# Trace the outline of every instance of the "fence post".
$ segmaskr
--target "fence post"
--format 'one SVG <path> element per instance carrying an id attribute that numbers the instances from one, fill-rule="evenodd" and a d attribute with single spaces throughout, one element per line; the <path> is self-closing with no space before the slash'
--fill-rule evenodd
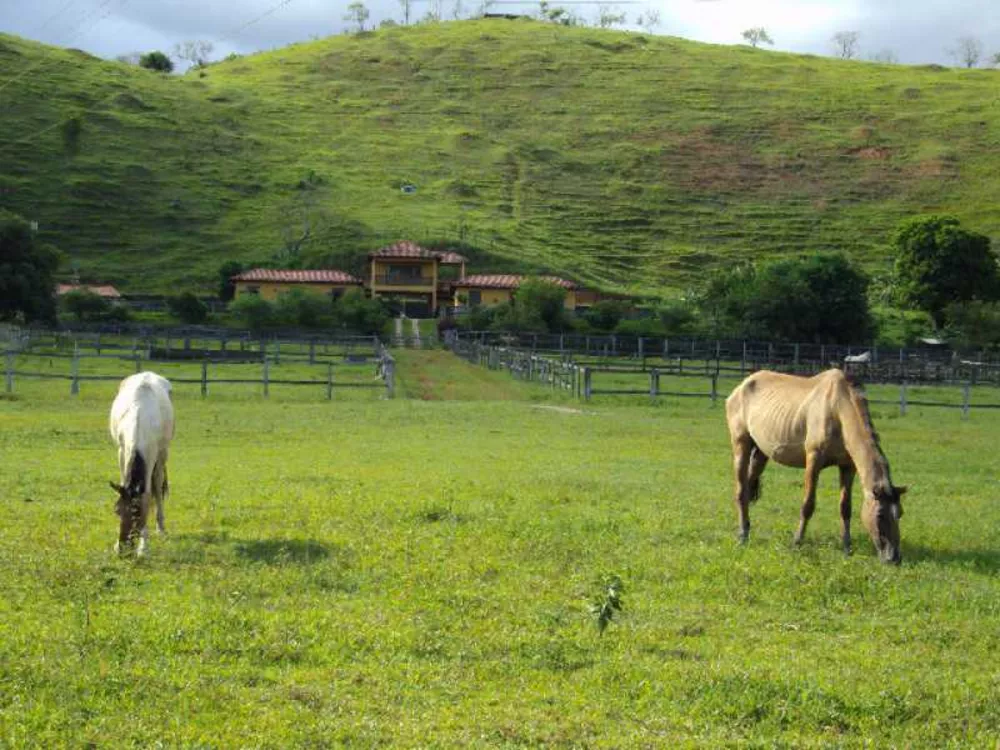
<path id="1" fill-rule="evenodd" d="M 95 345 L 96 353 L 99 357 L 101 354 L 101 335 L 99 331 L 96 336 Z"/>
<path id="2" fill-rule="evenodd" d="M 794 343 L 794 367 L 797 371 L 799 366 L 799 361 L 800 347 L 799 343 Z"/>
<path id="3" fill-rule="evenodd" d="M 327 373 L 326 392 L 326 396 L 327 400 L 332 400 L 333 392 L 333 366 L 332 362 L 328 362 Z"/>
<path id="4" fill-rule="evenodd" d="M 13 392 L 14 380 L 14 357 L 13 352 L 7 351 L 5 355 L 5 370 L 6 392 L 11 393 Z"/>
<path id="5" fill-rule="evenodd" d="M 971 387 L 968 381 L 963 388 L 963 395 L 962 418 L 963 420 L 968 419 L 970 406 Z"/>
<path id="6" fill-rule="evenodd" d="M 592 386 L 592 381 L 591 370 L 588 366 L 583 369 L 583 378 L 584 396 L 585 400 L 589 402 L 591 398 Z"/>
<path id="7" fill-rule="evenodd" d="M 310 339 L 309 346 L 309 364 L 315 364 L 315 339 Z"/>
<path id="8" fill-rule="evenodd" d="M 139 373 L 141 370 L 141 361 L 140 356 L 137 352 L 134 356 L 134 365 L 135 373 Z"/>
<path id="9" fill-rule="evenodd" d="M 280 339 L 275 339 L 275 364 L 280 364 Z"/>
<path id="10" fill-rule="evenodd" d="M 384 372 L 386 381 L 387 395 L 390 399 L 394 398 L 394 360 L 389 359 L 386 363 Z"/>
<path id="11" fill-rule="evenodd" d="M 262 373 L 264 397 L 269 397 L 269 360 L 265 357 L 263 363 L 263 375 Z"/>
<path id="12" fill-rule="evenodd" d="M 745 377 L 746 364 L 747 354 L 747 347 L 745 339 L 742 343 L 741 370 L 741 378 Z"/>
<path id="13" fill-rule="evenodd" d="M 208 393 L 208 360 L 203 360 L 201 364 L 201 396 L 206 397 Z"/>
<path id="14" fill-rule="evenodd" d="M 656 368 L 652 368 L 650 372 L 649 393 L 651 402 L 654 402 L 658 394 L 658 371 Z"/>
<path id="15" fill-rule="evenodd" d="M 71 365 L 71 395 L 79 395 L 79 356 L 77 351 L 74 351 L 74 354 Z"/>
<path id="16" fill-rule="evenodd" d="M 711 376 L 711 399 L 713 407 L 716 404 L 718 395 L 717 388 L 717 383 L 718 375 L 713 373 Z"/>
<path id="17" fill-rule="evenodd" d="M 900 415 L 905 416 L 907 408 L 906 385 L 904 380 L 900 385 L 900 398 L 899 402 L 900 410 Z"/>

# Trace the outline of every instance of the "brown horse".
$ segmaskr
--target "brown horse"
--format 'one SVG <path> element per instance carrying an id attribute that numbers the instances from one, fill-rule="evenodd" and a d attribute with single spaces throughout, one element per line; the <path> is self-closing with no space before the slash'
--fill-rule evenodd
<path id="1" fill-rule="evenodd" d="M 805 493 L 799 525 L 794 538 L 796 544 L 801 543 L 808 522 L 814 511 L 817 478 L 821 470 L 829 466 L 838 466 L 840 471 L 842 538 L 845 554 L 850 552 L 851 489 L 855 473 L 859 475 L 865 498 L 862 510 L 862 520 L 882 561 L 897 564 L 901 561 L 899 527 L 902 509 L 900 500 L 907 488 L 892 485 L 888 462 L 880 447 L 863 392 L 837 368 L 812 377 L 802 377 L 767 371 L 753 373 L 736 387 L 726 401 L 727 420 L 732 443 L 736 483 L 735 500 L 739 516 L 741 541 L 746 542 L 749 536 L 749 504 L 760 496 L 760 476 L 770 458 L 781 464 L 805 469 Z"/>

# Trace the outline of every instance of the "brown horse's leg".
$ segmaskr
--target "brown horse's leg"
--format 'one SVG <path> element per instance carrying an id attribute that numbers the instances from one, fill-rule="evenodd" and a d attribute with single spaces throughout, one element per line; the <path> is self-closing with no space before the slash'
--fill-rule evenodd
<path id="1" fill-rule="evenodd" d="M 806 454 L 805 481 L 805 495 L 801 509 L 800 523 L 794 537 L 795 545 L 801 544 L 807 525 L 815 509 L 815 503 L 816 485 L 819 473 L 822 466 L 818 452 L 812 451 Z"/>
<path id="2" fill-rule="evenodd" d="M 851 495 L 853 482 L 856 471 L 852 465 L 840 466 L 840 484 L 841 488 L 840 505 L 840 510 L 842 525 L 842 537 L 843 549 L 845 554 L 850 554 L 852 546 L 850 528 L 852 508 Z"/>
<path id="3" fill-rule="evenodd" d="M 751 451 L 753 447 L 753 443 L 748 435 L 733 439 L 733 456 L 735 479 L 734 501 L 737 508 L 740 527 L 740 543 L 747 543 L 750 529 L 749 514 L 750 489 L 748 478 L 748 473 Z"/>

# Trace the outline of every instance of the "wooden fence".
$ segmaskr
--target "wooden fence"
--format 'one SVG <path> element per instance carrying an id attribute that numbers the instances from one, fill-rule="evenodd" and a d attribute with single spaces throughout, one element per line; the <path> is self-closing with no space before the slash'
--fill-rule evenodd
<path id="1" fill-rule="evenodd" d="M 493 369 L 505 369 L 518 379 L 537 382 L 568 391 L 587 402 L 596 396 L 645 396 L 654 401 L 660 398 L 707 398 L 714 404 L 752 371 L 746 364 L 725 366 L 718 360 L 702 360 L 696 364 L 683 358 L 653 366 L 601 364 L 583 365 L 563 357 L 558 358 L 506 347 L 486 345 L 474 340 L 454 337 L 448 342 L 454 353 L 473 363 Z M 990 383 L 984 384 L 971 378 L 962 384 L 947 383 L 931 386 L 909 383 L 904 380 L 898 381 L 898 398 L 887 398 L 869 394 L 869 403 L 898 406 L 901 416 L 914 406 L 961 409 L 963 418 L 967 418 L 971 410 L 981 409 L 988 410 L 1000 409 L 999 397 L 982 401 L 973 401 L 973 390 L 976 386 L 989 388 L 990 394 L 997 394 Z M 955 391 L 956 398 L 950 401 L 912 396 L 916 387 L 923 391 Z M 881 394 L 889 393 L 890 385 L 879 384 Z M 664 389 L 662 379 L 668 379 L 673 387 Z M 688 388 L 680 389 L 679 384 L 690 384 Z"/>
<path id="2" fill-rule="evenodd" d="M 208 396 L 211 388 L 220 385 L 260 385 L 264 397 L 270 397 L 271 386 L 297 386 L 323 388 L 327 399 L 332 401 L 335 390 L 344 389 L 385 390 L 386 397 L 393 398 L 395 393 L 395 361 L 379 343 L 376 356 L 371 359 L 375 366 L 371 379 L 366 378 L 351 380 L 339 377 L 337 373 L 357 375 L 362 362 L 311 361 L 305 357 L 298 360 L 285 358 L 283 362 L 297 370 L 294 377 L 274 377 L 273 370 L 282 363 L 270 356 L 251 362 L 204 358 L 179 364 L 200 372 L 196 377 L 170 374 L 171 383 L 199 385 L 202 398 Z M 81 382 L 118 381 L 130 374 L 151 366 L 156 360 L 145 359 L 141 350 L 130 356 L 99 354 L 84 354 L 79 351 L 69 354 L 55 352 L 41 353 L 8 350 L 4 356 L 4 380 L 6 393 L 14 393 L 16 383 L 21 379 L 68 381 L 70 395 L 79 395 Z M 85 362 L 96 362 L 101 373 L 82 373 L 80 365 Z M 259 375 L 250 377 L 245 373 L 247 364 L 259 365 Z M 53 362 L 67 363 L 68 368 L 52 369 Z M 49 361 L 48 371 L 39 366 L 32 367 L 31 363 L 40 363 Z M 232 369 L 240 369 L 239 377 L 231 375 Z"/>

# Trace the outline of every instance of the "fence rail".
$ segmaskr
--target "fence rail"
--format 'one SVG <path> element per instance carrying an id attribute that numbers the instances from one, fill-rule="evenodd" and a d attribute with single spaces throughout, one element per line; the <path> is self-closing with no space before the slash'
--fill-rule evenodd
<path id="1" fill-rule="evenodd" d="M 357 377 L 362 362 L 291 360 L 286 357 L 284 363 L 297 370 L 286 377 L 274 377 L 272 368 L 281 364 L 278 359 L 268 356 L 254 363 L 234 362 L 230 360 L 203 358 L 196 362 L 172 362 L 175 366 L 197 367 L 200 371 L 199 376 L 171 374 L 169 378 L 175 384 L 199 384 L 202 397 L 208 396 L 211 385 L 261 385 L 264 397 L 269 397 L 271 386 L 299 386 L 324 387 L 327 400 L 333 400 L 335 390 L 350 389 L 385 390 L 386 397 L 393 398 L 395 391 L 395 361 L 379 342 L 374 360 L 376 365 L 373 380 L 348 380 L 337 376 L 338 371 Z M 9 350 L 4 355 L 4 381 L 6 393 L 15 393 L 15 383 L 20 379 L 70 381 L 70 395 L 79 395 L 81 383 L 90 382 L 117 381 L 127 376 L 126 367 L 132 372 L 138 372 L 151 362 L 140 352 L 130 356 L 115 355 L 43 353 Z M 35 363 L 44 361 L 69 363 L 69 371 L 43 371 Z M 261 374 L 251 377 L 241 373 L 237 376 L 225 371 L 234 368 L 245 368 L 251 364 L 259 365 Z M 84 361 L 93 363 L 105 372 L 81 373 L 81 365 Z M 226 372 L 222 377 L 210 377 L 211 369 Z M 303 371 L 317 373 L 312 377 L 303 375 Z"/>
<path id="2" fill-rule="evenodd" d="M 473 363 L 493 369 L 505 369 L 518 379 L 533 381 L 569 391 L 582 400 L 589 401 L 596 396 L 645 396 L 653 401 L 665 397 L 682 399 L 705 398 L 714 404 L 733 386 L 752 371 L 744 364 L 740 366 L 723 366 L 719 360 L 705 360 L 697 367 L 685 366 L 683 358 L 675 363 L 649 367 L 605 365 L 584 365 L 564 357 L 554 357 L 519 349 L 485 344 L 473 339 L 451 335 L 446 342 L 455 354 Z M 973 388 L 977 386 L 992 387 L 989 383 L 978 383 L 971 378 L 963 383 L 914 384 L 903 380 L 898 383 L 899 395 L 896 400 L 869 395 L 869 403 L 898 406 L 901 416 L 914 406 L 961 409 L 963 419 L 968 417 L 971 410 L 1000 410 L 1000 403 L 990 401 L 977 403 L 972 400 Z M 961 401 L 948 401 L 911 397 L 913 387 L 936 389 L 961 390 Z M 673 387 L 663 388 L 663 378 L 669 378 Z M 727 381 L 727 390 L 720 392 L 720 383 Z M 891 385 L 881 384 L 877 388 L 887 390 Z M 692 385 L 686 389 L 679 388 L 684 382 Z M 594 383 L 601 378 L 605 383 Z"/>

